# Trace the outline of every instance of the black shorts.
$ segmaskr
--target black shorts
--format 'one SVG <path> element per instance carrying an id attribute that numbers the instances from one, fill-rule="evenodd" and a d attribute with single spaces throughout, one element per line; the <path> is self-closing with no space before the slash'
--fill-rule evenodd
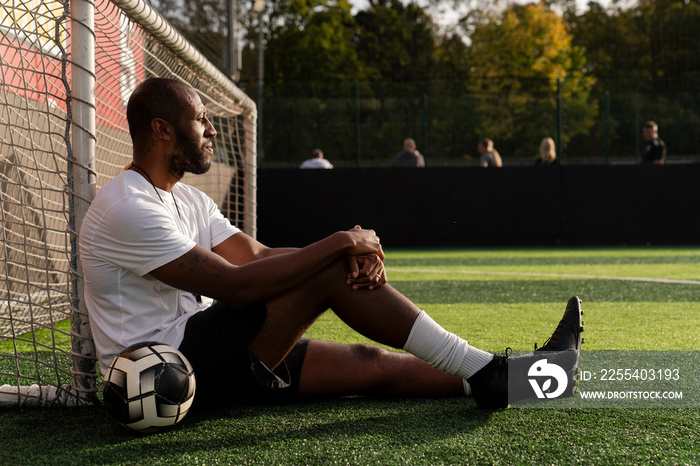
<path id="1" fill-rule="evenodd" d="M 234 309 L 223 303 L 217 302 L 209 308 L 195 314 L 188 319 L 183 340 L 179 349 L 191 363 L 194 369 L 196 383 L 195 406 L 200 407 L 214 407 L 223 405 L 240 404 L 253 401 L 258 402 L 266 399 L 275 400 L 295 397 L 298 393 L 300 375 L 309 340 L 302 338 L 278 367 L 271 371 L 247 349 L 266 321 L 267 312 L 265 304 L 256 304 L 243 309 Z"/>

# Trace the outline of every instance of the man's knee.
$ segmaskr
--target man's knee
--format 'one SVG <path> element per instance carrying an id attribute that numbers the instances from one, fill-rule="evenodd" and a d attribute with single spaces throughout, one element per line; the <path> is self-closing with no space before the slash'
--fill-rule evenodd
<path id="1" fill-rule="evenodd" d="M 354 367 L 350 372 L 355 374 L 366 382 L 371 382 L 370 391 L 375 391 L 375 393 L 380 393 L 385 389 L 387 385 L 392 383 L 397 374 L 404 365 L 404 354 L 388 350 L 381 347 L 369 344 L 352 344 L 350 349 L 354 363 Z"/>
<path id="2" fill-rule="evenodd" d="M 346 278 L 349 273 L 349 267 L 347 259 L 343 256 L 334 260 L 333 262 L 324 269 L 324 272 L 334 277 L 339 277 Z"/>
<path id="3" fill-rule="evenodd" d="M 381 361 L 390 356 L 390 352 L 383 348 L 369 344 L 352 344 L 350 347 L 350 351 L 353 357 L 357 362 L 364 363 L 375 363 Z"/>

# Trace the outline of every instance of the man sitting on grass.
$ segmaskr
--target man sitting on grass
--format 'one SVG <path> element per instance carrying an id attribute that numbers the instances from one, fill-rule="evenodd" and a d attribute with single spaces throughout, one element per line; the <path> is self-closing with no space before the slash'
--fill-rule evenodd
<path id="1" fill-rule="evenodd" d="M 80 234 L 80 250 L 86 286 L 85 297 L 103 374 L 121 349 L 141 341 L 159 341 L 180 349 L 193 365 L 197 382 L 196 405 L 293 396 L 368 394 L 391 396 L 442 396 L 468 394 L 481 406 L 495 408 L 508 406 L 508 373 L 525 374 L 534 362 L 545 358 L 566 368 L 573 393 L 581 342 L 581 312 L 579 298 L 569 300 L 564 316 L 547 344 L 536 353 L 514 358 L 493 355 L 471 346 L 463 339 L 448 332 L 386 282 L 383 250 L 376 232 L 358 227 L 335 233 L 304 248 L 268 248 L 230 224 L 207 195 L 179 182 L 185 173 L 203 174 L 210 168 L 216 132 L 196 91 L 179 81 L 156 78 L 142 82 L 128 101 L 127 116 L 133 143 L 133 163 L 100 190 L 88 210 Z M 304 339 L 302 334 L 328 309 L 332 309 L 346 324 L 372 340 L 407 352 L 392 352 L 373 345 L 351 345 Z"/>

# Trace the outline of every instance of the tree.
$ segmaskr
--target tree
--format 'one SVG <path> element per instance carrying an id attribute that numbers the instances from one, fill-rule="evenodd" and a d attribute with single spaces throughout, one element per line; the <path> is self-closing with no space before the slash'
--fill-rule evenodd
<path id="1" fill-rule="evenodd" d="M 518 142 L 507 155 L 534 156 L 542 136 L 555 136 L 557 128 L 556 113 L 558 85 L 561 84 L 560 97 L 567 113 L 566 130 L 563 134 L 563 143 L 576 134 L 585 133 L 592 124 L 597 110 L 597 102 L 588 100 L 594 79 L 582 72 L 585 61 L 584 49 L 572 45 L 572 39 L 562 17 L 540 4 L 512 4 L 496 15 L 487 11 L 474 16 L 473 32 L 470 38 L 469 55 L 471 66 L 470 91 L 481 97 L 476 109 L 481 121 L 478 128 L 482 134 L 495 140 L 506 139 Z"/>
<path id="2" fill-rule="evenodd" d="M 596 77 L 598 90 L 625 89 L 638 89 L 649 77 L 644 67 L 640 65 L 648 60 L 649 46 L 648 37 L 644 32 L 642 23 L 636 10 L 625 10 L 614 8 L 607 8 L 598 3 L 590 2 L 587 11 L 577 16 L 570 16 L 573 45 L 586 49 L 586 61 L 584 68 L 586 72 Z"/>
<path id="3" fill-rule="evenodd" d="M 609 91 L 612 109 L 609 119 L 612 153 L 633 154 L 640 137 L 640 123 L 645 119 L 656 119 L 662 126 L 670 144 L 669 153 L 690 154 L 697 152 L 698 140 L 695 129 L 699 120 L 697 92 L 700 87 L 700 59 L 698 53 L 698 25 L 700 21 L 700 3 L 680 0 L 643 0 L 632 6 L 625 3 L 613 2 L 606 7 L 590 2 L 588 10 L 579 15 L 569 15 L 574 45 L 587 49 L 585 71 L 597 77 L 595 91 L 601 94 Z M 593 134 L 593 139 L 601 139 L 603 128 L 599 127 Z"/>
<path id="4" fill-rule="evenodd" d="M 274 89 L 275 95 L 319 95 L 330 96 L 337 94 L 340 80 L 364 78 L 364 69 L 356 53 L 353 41 L 355 29 L 350 5 L 347 0 L 268 0 L 267 19 L 268 30 L 266 36 L 265 63 L 265 78 L 270 90 Z"/>
<path id="5" fill-rule="evenodd" d="M 645 75 L 649 77 L 653 89 L 667 89 L 678 90 L 680 80 L 695 75 L 695 91 L 699 85 L 697 78 L 700 71 L 700 58 L 698 54 L 698 26 L 700 22 L 700 2 L 694 2 L 682 0 L 640 0 L 637 18 L 645 39 L 638 41 L 645 47 L 640 55 L 644 60 L 640 63 Z"/>
<path id="6" fill-rule="evenodd" d="M 371 0 L 369 9 L 358 13 L 355 18 L 357 27 L 354 39 L 357 49 L 358 56 L 367 68 L 368 77 L 375 80 L 403 84 L 400 88 L 403 93 L 420 96 L 424 93 L 429 80 L 433 75 L 437 63 L 435 25 L 424 9 L 414 3 L 404 4 L 398 0 Z"/>

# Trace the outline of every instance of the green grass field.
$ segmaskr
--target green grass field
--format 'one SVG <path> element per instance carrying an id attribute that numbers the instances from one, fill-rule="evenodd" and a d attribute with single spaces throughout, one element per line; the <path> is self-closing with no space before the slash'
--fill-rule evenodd
<path id="1" fill-rule="evenodd" d="M 352 397 L 340 399 L 304 401 L 288 405 L 248 405 L 226 409 L 218 413 L 193 413 L 171 430 L 148 436 L 134 435 L 115 423 L 102 408 L 21 410 L 13 408 L 0 410 L 0 464 L 217 464 L 650 464 L 700 464 L 700 409 L 580 409 L 576 408 L 480 410 L 470 398 L 381 400 Z M 531 350 L 535 341 L 542 344 L 556 325 L 568 298 L 577 294 L 583 301 L 585 328 L 584 350 L 700 351 L 700 247 L 680 248 L 393 250 L 386 252 L 389 281 L 446 327 L 483 349 L 502 353 L 507 346 L 517 351 Z M 345 342 L 368 341 L 345 326 L 329 312 L 308 332 L 310 337 Z"/>

